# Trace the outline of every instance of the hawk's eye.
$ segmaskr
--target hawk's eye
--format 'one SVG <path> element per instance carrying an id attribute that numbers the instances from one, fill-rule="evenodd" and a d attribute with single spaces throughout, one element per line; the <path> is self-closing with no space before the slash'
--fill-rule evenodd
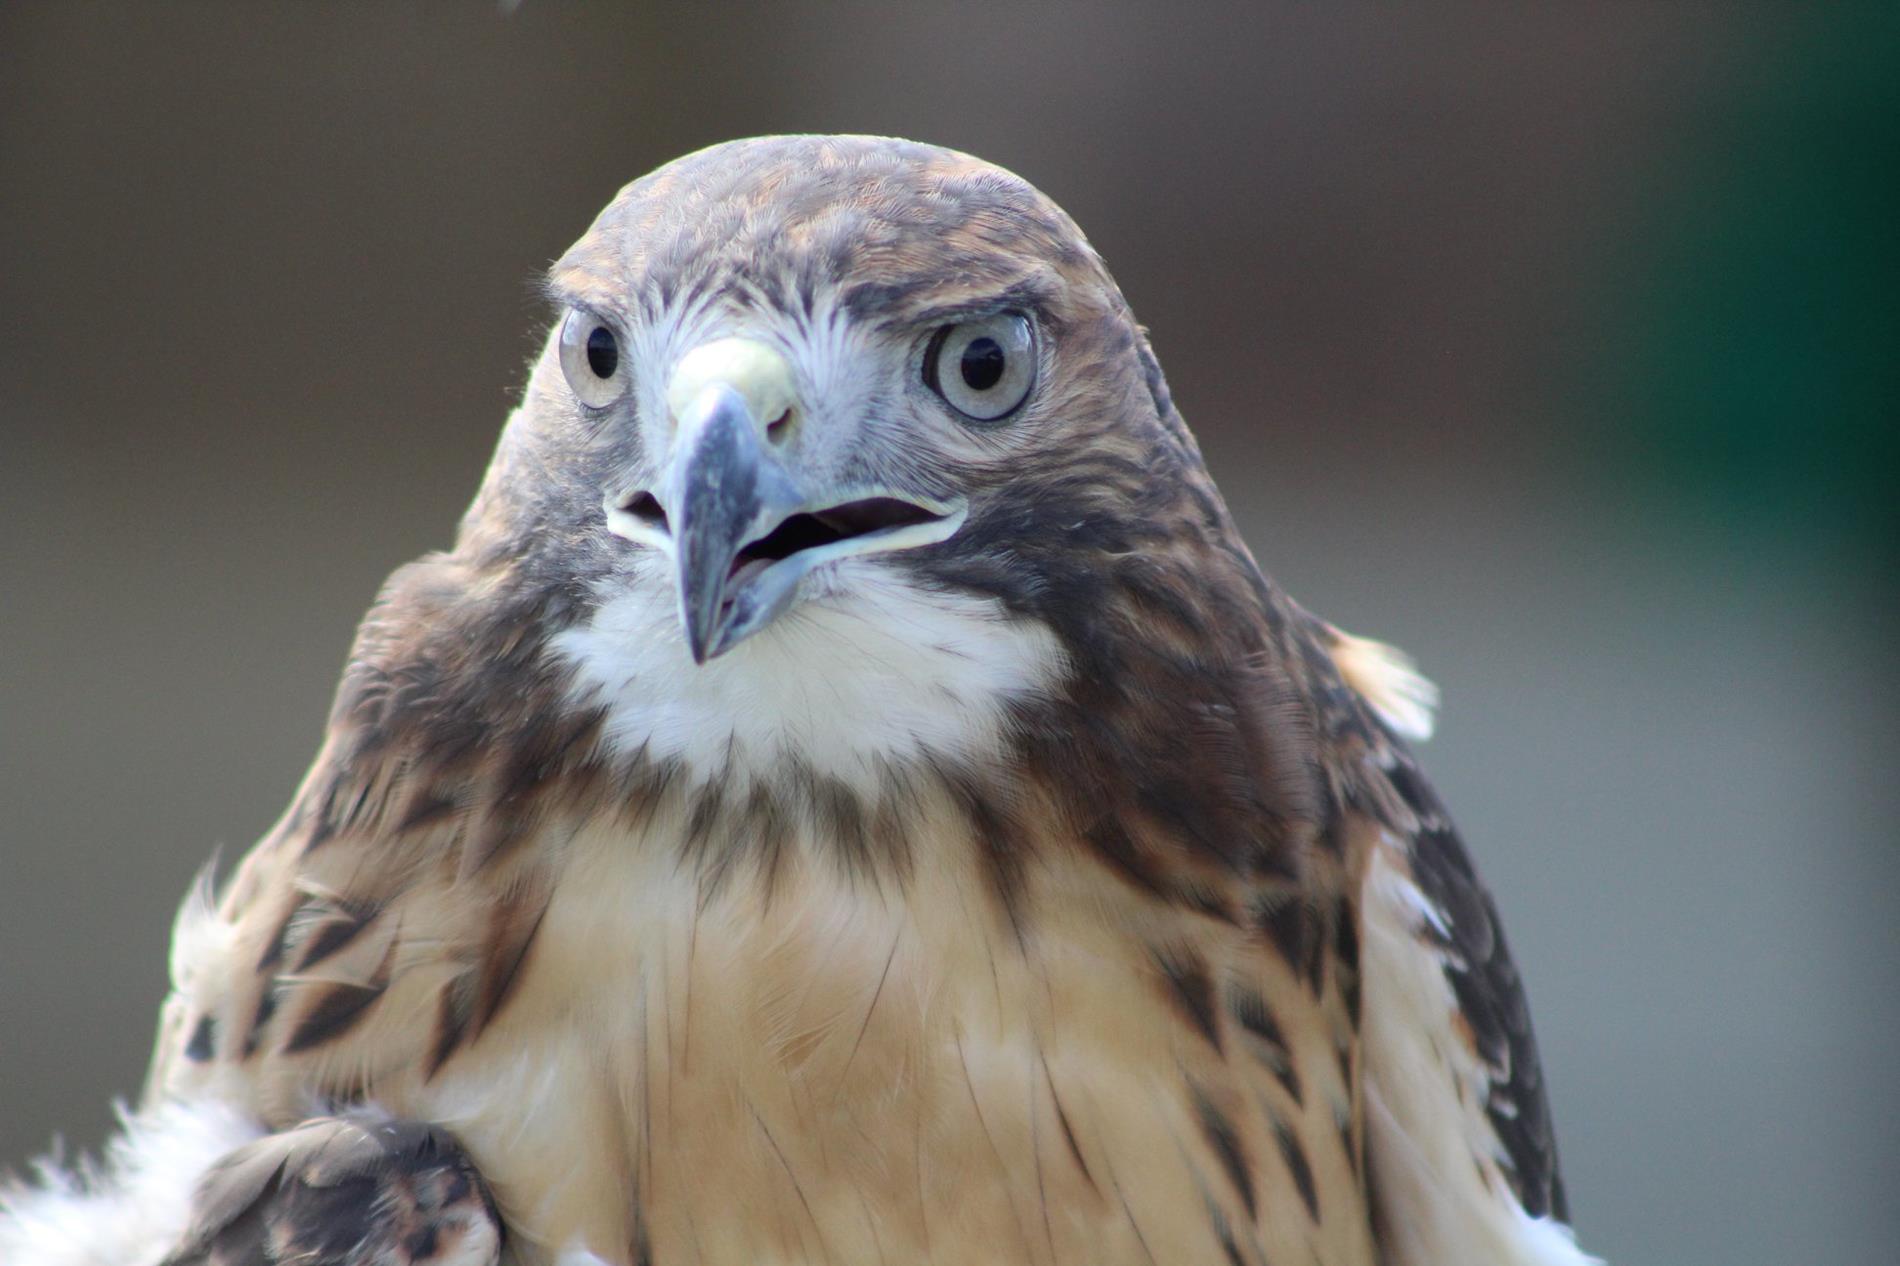
<path id="1" fill-rule="evenodd" d="M 1017 410 L 1033 387 L 1037 370 L 1033 328 L 1026 316 L 1008 313 L 943 327 L 934 335 L 926 351 L 923 368 L 925 382 L 959 412 L 976 421 L 998 421 Z"/>
<path id="2" fill-rule="evenodd" d="M 609 324 L 595 315 L 577 310 L 569 314 L 563 325 L 560 338 L 561 366 L 570 388 L 584 405 L 598 409 L 614 403 L 625 393 L 628 383 L 616 334 Z"/>

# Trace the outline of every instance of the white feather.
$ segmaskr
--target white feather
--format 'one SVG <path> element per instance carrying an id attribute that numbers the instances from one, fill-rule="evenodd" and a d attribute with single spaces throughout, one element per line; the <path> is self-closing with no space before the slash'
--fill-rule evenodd
<path id="1" fill-rule="evenodd" d="M 169 1101 L 136 1114 L 122 1114 L 123 1131 L 108 1145 L 103 1165 L 84 1161 L 69 1169 L 55 1155 L 36 1164 L 37 1185 L 0 1188 L 0 1262 L 8 1266 L 149 1266 L 160 1261 L 186 1226 L 194 1190 L 202 1174 L 217 1160 L 263 1132 L 253 1120 L 221 1100 L 206 1098 L 187 1102 Z"/>
<path id="2" fill-rule="evenodd" d="M 553 648 L 576 667 L 576 703 L 607 705 L 606 741 L 623 755 L 680 760 L 696 781 L 727 771 L 765 776 L 789 757 L 862 790 L 873 788 L 880 767 L 926 755 L 973 760 L 998 749 L 1010 703 L 1052 688 L 1064 665 L 1055 639 L 1045 625 L 1011 618 L 994 599 L 926 590 L 874 560 L 840 560 L 829 578 L 814 574 L 816 594 L 734 650 L 701 666 L 693 665 L 680 631 L 670 579 L 656 554 L 642 562 L 638 576 L 620 577 L 591 620 L 556 637 Z"/>
<path id="3" fill-rule="evenodd" d="M 1413 661 L 1402 650 L 1381 642 L 1333 630 L 1335 641 L 1330 654 L 1349 685 L 1360 694 L 1386 724 L 1403 737 L 1423 742 L 1432 736 L 1440 698 L 1437 686 L 1417 670 Z"/>

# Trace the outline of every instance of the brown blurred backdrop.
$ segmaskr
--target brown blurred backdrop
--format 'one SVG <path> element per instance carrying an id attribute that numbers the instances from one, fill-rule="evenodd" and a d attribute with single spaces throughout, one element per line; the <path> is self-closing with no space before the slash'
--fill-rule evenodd
<path id="1" fill-rule="evenodd" d="M 1424 753 L 1498 894 L 1534 1003 L 1583 1242 L 1621 1263 L 1866 1263 L 1891 1260 L 1896 1235 L 1894 832 L 1894 348 L 1896 54 L 1889 18 L 1733 5 L 1077 5 L 584 7 L 534 0 L 525 5 L 0 5 L 0 1079 L 0 1166 L 105 1136 L 111 1096 L 136 1092 L 160 995 L 170 913 L 211 849 L 240 853 L 280 810 L 310 755 L 355 620 L 390 567 L 446 540 L 542 332 L 534 279 L 622 182 L 683 151 L 740 134 L 815 129 L 899 133 L 971 150 L 1024 173 L 1072 211 L 1118 273 L 1261 560 L 1312 608 L 1411 649 L 1446 690 L 1441 734 Z"/>

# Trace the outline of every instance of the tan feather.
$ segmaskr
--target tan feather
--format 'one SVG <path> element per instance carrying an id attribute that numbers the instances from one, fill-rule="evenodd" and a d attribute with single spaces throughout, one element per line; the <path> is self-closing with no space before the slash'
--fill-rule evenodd
<path id="1" fill-rule="evenodd" d="M 1418 671 L 1412 659 L 1398 648 L 1375 640 L 1355 636 L 1332 629 L 1331 657 L 1346 681 L 1396 733 L 1405 738 L 1421 741 L 1431 738 L 1440 697 L 1437 685 Z"/>

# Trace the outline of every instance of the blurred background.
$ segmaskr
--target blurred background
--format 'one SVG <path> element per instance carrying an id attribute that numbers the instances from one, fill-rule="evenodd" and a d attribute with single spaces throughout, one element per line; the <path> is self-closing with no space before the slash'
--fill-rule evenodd
<path id="1" fill-rule="evenodd" d="M 1498 896 L 1534 1002 L 1582 1242 L 1619 1263 L 1867 1263 L 1893 1260 L 1900 1144 L 1892 1068 L 1900 943 L 1895 931 L 1896 549 L 1900 23 L 1875 6 L 1080 4 L 1039 9 L 975 1 L 954 6 L 483 5 L 0 5 L 0 1031 L 0 1167 L 105 1137 L 111 1097 L 137 1093 L 160 995 L 171 912 L 213 847 L 238 855 L 280 812 L 311 754 L 355 622 L 389 568 L 447 540 L 544 328 L 534 282 L 621 183 L 686 150 L 744 133 L 850 130 L 901 134 L 971 150 L 1023 173 L 1072 211 L 1117 272 L 1260 559 L 1314 610 L 1409 648 L 1445 690 L 1441 732 L 1424 754 Z"/>

